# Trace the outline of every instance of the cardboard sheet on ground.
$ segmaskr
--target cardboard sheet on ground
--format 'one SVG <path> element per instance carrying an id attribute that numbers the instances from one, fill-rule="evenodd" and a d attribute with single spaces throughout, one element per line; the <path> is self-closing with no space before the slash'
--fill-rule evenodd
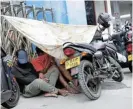
<path id="1" fill-rule="evenodd" d="M 74 25 L 66 24 L 48 23 L 49 22 L 35 20 L 22 18 L 7 16 L 3 16 L 15 29 L 21 33 L 28 39 L 37 46 L 47 53 L 55 57 L 56 58 L 60 59 L 64 58 L 63 48 L 62 47 L 63 43 L 67 42 L 80 43 L 90 43 L 95 33 L 97 26 L 81 25 Z"/>

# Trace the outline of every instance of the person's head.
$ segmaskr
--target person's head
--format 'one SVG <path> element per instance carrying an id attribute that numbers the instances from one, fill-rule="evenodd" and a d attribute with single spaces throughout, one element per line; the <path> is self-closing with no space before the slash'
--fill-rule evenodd
<path id="1" fill-rule="evenodd" d="M 36 47 L 36 52 L 38 56 L 39 56 L 44 54 L 44 50 L 43 52 L 40 48 Z"/>
<path id="2" fill-rule="evenodd" d="M 17 62 L 20 64 L 24 64 L 28 63 L 28 56 L 27 52 L 23 49 L 20 49 L 16 51 Z"/>

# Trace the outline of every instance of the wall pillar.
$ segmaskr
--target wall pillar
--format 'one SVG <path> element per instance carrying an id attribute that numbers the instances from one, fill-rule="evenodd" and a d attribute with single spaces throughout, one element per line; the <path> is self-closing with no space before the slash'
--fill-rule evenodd
<path id="1" fill-rule="evenodd" d="M 63 23 L 68 24 L 68 19 L 67 12 L 66 1 L 50 1 L 51 8 L 53 9 L 54 19 L 56 23 Z M 46 2 L 48 1 L 44 2 L 44 5 Z"/>
<path id="2" fill-rule="evenodd" d="M 112 5 L 114 6 L 112 6 L 114 11 L 113 15 L 115 18 L 115 23 L 116 29 L 120 29 L 121 28 L 121 24 L 120 13 L 119 5 L 119 1 L 112 1 Z M 120 26 L 116 26 L 116 24 L 118 25 Z"/>
<path id="3" fill-rule="evenodd" d="M 111 1 L 110 0 L 106 0 L 106 3 L 107 13 L 111 15 L 112 17 L 111 5 Z M 108 30 L 109 34 L 111 34 L 112 36 L 113 32 L 113 24 L 111 22 L 110 28 Z"/>
<path id="4" fill-rule="evenodd" d="M 74 24 L 79 25 L 77 24 L 82 25 L 87 25 L 86 13 L 85 8 L 85 1 L 83 0 L 66 0 L 67 12 L 67 13 L 69 24 L 73 24 L 76 25 Z"/>

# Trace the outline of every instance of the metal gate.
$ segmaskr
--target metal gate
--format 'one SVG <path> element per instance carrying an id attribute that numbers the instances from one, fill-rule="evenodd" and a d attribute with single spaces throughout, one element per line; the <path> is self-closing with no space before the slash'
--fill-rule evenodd
<path id="1" fill-rule="evenodd" d="M 4 17 L 1 17 L 1 27 L 2 27 L 0 31 L 1 31 L 1 45 L 2 47 L 6 52 L 7 53 L 13 56 L 14 56 L 14 55 L 16 51 L 17 50 L 21 48 L 24 48 L 28 53 L 31 58 L 31 54 L 33 54 L 34 55 L 31 44 L 33 42 L 28 41 L 25 36 L 24 36 L 16 30 L 8 23 Z M 37 17 L 39 13 L 42 13 L 43 19 L 44 20 L 46 20 L 46 13 L 47 11 L 51 13 L 52 18 L 52 22 L 54 22 L 54 20 L 52 8 L 50 9 L 42 7 L 35 7 L 34 5 L 32 6 L 26 6 L 25 3 L 21 3 L 18 5 L 13 4 L 15 5 L 13 5 L 9 3 L 6 4 L 8 5 L 3 6 L 1 9 L 1 14 L 4 15 L 20 17 L 25 18 L 29 18 L 27 17 L 31 14 L 29 13 L 33 13 L 33 19 L 37 20 Z"/>

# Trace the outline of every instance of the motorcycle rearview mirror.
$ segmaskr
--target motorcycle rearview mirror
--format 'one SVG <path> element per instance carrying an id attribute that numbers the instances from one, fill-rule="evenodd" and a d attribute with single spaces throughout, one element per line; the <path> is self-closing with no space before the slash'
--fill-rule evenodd
<path id="1" fill-rule="evenodd" d="M 108 38 L 103 38 L 103 41 L 108 41 Z"/>
<path id="2" fill-rule="evenodd" d="M 129 22 L 127 21 L 125 21 L 125 25 L 128 25 Z"/>
<path id="3" fill-rule="evenodd" d="M 103 41 L 107 41 L 111 39 L 111 36 L 108 34 L 102 34 Z"/>
<path id="4" fill-rule="evenodd" d="M 97 30 L 101 33 L 107 28 L 104 27 L 100 24 L 98 24 L 98 26 Z"/>

